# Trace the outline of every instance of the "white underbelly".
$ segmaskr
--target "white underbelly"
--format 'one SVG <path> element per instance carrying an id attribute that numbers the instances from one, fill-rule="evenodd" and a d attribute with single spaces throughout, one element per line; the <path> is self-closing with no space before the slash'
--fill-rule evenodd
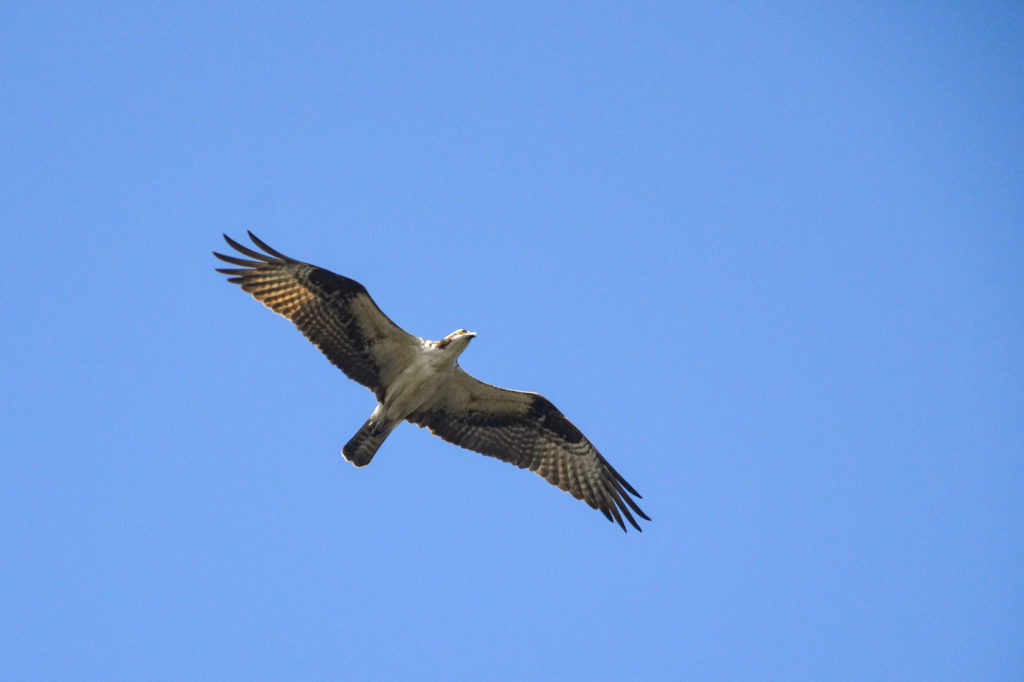
<path id="1" fill-rule="evenodd" d="M 384 405 L 384 411 L 389 420 L 401 421 L 413 412 L 434 402 L 438 393 L 453 376 L 454 362 L 437 362 L 440 358 L 425 356 L 420 358 L 397 377 L 386 391 Z"/>

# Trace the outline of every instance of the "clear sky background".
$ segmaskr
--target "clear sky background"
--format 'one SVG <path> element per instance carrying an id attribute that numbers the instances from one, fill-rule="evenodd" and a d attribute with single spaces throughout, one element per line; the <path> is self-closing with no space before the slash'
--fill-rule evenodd
<path id="1" fill-rule="evenodd" d="M 0 358 L 0 676 L 4 679 L 459 679 L 1010 680 L 1024 670 L 1024 15 L 1017 3 L 871 3 L 803 9 L 788 3 L 327 3 L 125 4 L 6 2 L 0 10 Z M 394 432 L 370 467 L 356 471 L 339 451 L 375 406 L 372 395 L 337 372 L 298 332 L 212 271 L 223 231 L 241 239 L 248 228 L 281 251 L 361 280 L 387 314 L 412 333 L 436 339 L 462 326 L 479 332 L 461 365 L 487 382 L 544 393 L 579 426 L 644 497 L 644 533 L 627 533 L 534 475 L 454 447 L 408 424 Z"/>

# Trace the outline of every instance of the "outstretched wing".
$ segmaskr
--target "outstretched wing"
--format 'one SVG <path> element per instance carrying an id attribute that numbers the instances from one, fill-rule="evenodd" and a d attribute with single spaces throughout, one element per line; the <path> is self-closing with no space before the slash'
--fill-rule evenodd
<path id="1" fill-rule="evenodd" d="M 589 441 L 553 404 L 541 395 L 499 388 L 476 379 L 458 367 L 446 394 L 429 409 L 410 415 L 408 420 L 455 444 L 533 471 L 554 485 L 582 500 L 624 528 L 623 517 L 637 529 L 641 530 L 633 514 L 650 521 L 631 496 L 642 497 L 603 457 Z"/>
<path id="2" fill-rule="evenodd" d="M 272 310 L 291 320 L 306 337 L 322 351 L 329 360 L 351 378 L 374 391 L 379 400 L 383 400 L 383 390 L 413 358 L 421 340 L 404 331 L 383 314 L 360 283 L 322 268 L 292 259 L 271 248 L 249 232 L 249 237 L 262 252 L 243 245 L 224 235 L 228 245 L 253 260 L 213 252 L 216 257 L 238 267 L 216 269 Z"/>

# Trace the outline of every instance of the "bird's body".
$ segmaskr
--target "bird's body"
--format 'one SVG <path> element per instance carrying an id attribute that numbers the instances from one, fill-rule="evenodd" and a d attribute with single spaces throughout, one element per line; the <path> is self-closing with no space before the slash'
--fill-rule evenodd
<path id="1" fill-rule="evenodd" d="M 398 374 L 385 392 L 384 398 L 378 405 L 364 426 L 343 449 L 343 453 L 348 460 L 357 466 L 366 466 L 388 434 L 399 424 L 416 411 L 430 411 L 449 389 L 449 384 L 456 378 L 457 358 L 476 334 L 462 330 L 458 330 L 439 342 L 418 339 L 419 345 L 412 353 L 407 367 Z"/>
<path id="2" fill-rule="evenodd" d="M 629 495 L 640 496 L 551 402 L 538 394 L 499 388 L 474 379 L 459 367 L 457 359 L 477 334 L 461 329 L 436 342 L 408 334 L 383 314 L 359 282 L 283 255 L 248 233 L 260 252 L 240 244 L 224 235 L 227 242 L 248 259 L 214 253 L 221 260 L 242 267 L 218 269 L 274 311 L 291 320 L 339 369 L 374 392 L 379 403 L 367 421 L 343 448 L 344 457 L 357 466 L 367 465 L 388 435 L 401 421 L 410 421 L 455 444 L 530 469 L 595 508 L 624 528 L 623 517 L 639 530 L 634 514 L 649 520 Z"/>
<path id="3" fill-rule="evenodd" d="M 476 334 L 461 329 L 445 338 L 446 343 L 423 341 L 406 369 L 402 371 L 388 389 L 383 404 L 385 414 L 389 417 L 401 421 L 417 410 L 430 409 L 455 375 L 458 357 Z"/>

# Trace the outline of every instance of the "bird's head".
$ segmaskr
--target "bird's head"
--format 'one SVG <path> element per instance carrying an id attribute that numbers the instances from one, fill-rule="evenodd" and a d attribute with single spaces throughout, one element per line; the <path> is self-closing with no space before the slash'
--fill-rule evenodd
<path id="1" fill-rule="evenodd" d="M 468 345 L 471 340 L 476 336 L 475 332 L 468 331 L 464 329 L 460 329 L 453 332 L 437 343 L 438 348 L 445 348 L 456 353 L 456 355 L 460 354 Z"/>

